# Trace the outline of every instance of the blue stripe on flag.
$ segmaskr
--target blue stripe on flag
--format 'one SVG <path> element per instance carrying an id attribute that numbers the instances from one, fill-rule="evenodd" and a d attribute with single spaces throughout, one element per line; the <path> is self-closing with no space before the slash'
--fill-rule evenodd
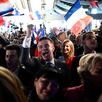
<path id="1" fill-rule="evenodd" d="M 43 28 L 41 32 L 41 37 L 45 37 L 45 30 Z"/>
<path id="2" fill-rule="evenodd" d="M 20 12 L 15 8 L 14 7 L 15 16 L 20 16 Z"/>
<path id="3" fill-rule="evenodd" d="M 68 11 L 64 17 L 65 20 L 67 21 L 70 16 L 80 8 L 81 8 L 80 1 L 81 0 L 77 0 L 73 5 Z"/>
<path id="4" fill-rule="evenodd" d="M 38 36 L 36 32 L 34 30 L 32 33 L 32 37 L 31 38 L 33 43 L 36 44 L 37 44 L 38 40 Z"/>
<path id="5" fill-rule="evenodd" d="M 34 33 L 33 31 L 31 39 L 34 45 L 35 43 L 36 45 L 36 39 Z"/>
<path id="6" fill-rule="evenodd" d="M 0 16 L 9 12 L 11 12 L 15 9 L 13 8 L 9 8 L 8 10 L 0 12 Z"/>

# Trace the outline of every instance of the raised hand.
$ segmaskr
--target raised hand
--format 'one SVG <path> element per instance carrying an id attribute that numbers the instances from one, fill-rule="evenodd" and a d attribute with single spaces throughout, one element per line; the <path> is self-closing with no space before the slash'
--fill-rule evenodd
<path id="1" fill-rule="evenodd" d="M 34 25 L 33 24 L 29 24 L 28 26 L 27 24 L 27 36 L 26 34 L 27 38 L 31 37 L 31 36 L 33 29 Z"/>

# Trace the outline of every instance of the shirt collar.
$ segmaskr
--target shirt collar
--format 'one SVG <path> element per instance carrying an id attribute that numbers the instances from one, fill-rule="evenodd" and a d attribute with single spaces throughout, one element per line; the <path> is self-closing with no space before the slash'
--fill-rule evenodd
<path id="1" fill-rule="evenodd" d="M 54 57 L 50 62 L 55 65 Z"/>
<path id="2" fill-rule="evenodd" d="M 51 64 L 55 65 L 54 57 L 52 60 L 48 61 L 45 62 L 48 63 L 53 63 Z"/>

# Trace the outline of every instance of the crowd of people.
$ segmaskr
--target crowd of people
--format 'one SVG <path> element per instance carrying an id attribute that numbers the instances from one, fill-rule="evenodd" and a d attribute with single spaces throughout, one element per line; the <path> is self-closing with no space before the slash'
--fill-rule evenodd
<path id="1" fill-rule="evenodd" d="M 32 41 L 32 35 L 33 27 L 35 27 L 31 24 L 27 26 L 27 30 L 24 34 L 24 32 L 18 32 L 20 33 L 12 36 L 14 37 L 7 36 L 6 38 L 5 34 L 1 34 L 0 39 L 0 94 L 0 100 L 4 100 L 1 102 L 7 102 L 8 100 L 14 102 L 57 102 L 55 101 L 64 102 L 102 102 L 102 68 L 102 49 L 101 51 L 102 43 L 102 32 L 100 27 L 100 31 L 81 32 L 77 37 L 69 31 L 67 32 L 60 32 L 58 35 L 54 36 L 47 36 L 41 37 L 38 39 L 38 43 L 35 45 Z"/>

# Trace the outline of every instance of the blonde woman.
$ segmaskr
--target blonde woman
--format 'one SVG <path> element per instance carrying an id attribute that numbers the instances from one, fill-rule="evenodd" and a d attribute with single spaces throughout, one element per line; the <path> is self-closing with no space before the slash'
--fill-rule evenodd
<path id="1" fill-rule="evenodd" d="M 27 99 L 24 93 L 23 87 L 21 83 L 17 77 L 10 71 L 7 69 L 3 67 L 0 67 L 0 101 L 3 102 L 27 102 Z"/>
<path id="2" fill-rule="evenodd" d="M 68 88 L 67 91 L 66 97 L 69 102 L 97 102 L 97 101 L 102 93 L 102 54 L 98 53 L 94 54 L 93 53 L 91 54 L 87 54 L 81 57 L 80 61 L 79 62 L 78 72 L 80 76 L 81 80 L 81 85 L 76 87 Z"/>
<path id="3" fill-rule="evenodd" d="M 91 102 L 96 102 L 98 98 L 100 95 L 101 93 L 102 95 L 102 53 L 97 53 L 95 54 L 90 54 L 85 56 L 87 56 L 85 60 L 83 61 L 83 59 L 82 59 L 83 57 L 80 59 L 79 65 L 78 72 L 81 77 L 82 83 L 84 86 L 86 96 L 85 100 L 89 100 L 87 101 L 91 100 Z M 82 65 L 82 61 L 85 63 Z"/>
<path id="4" fill-rule="evenodd" d="M 68 39 L 65 39 L 63 42 L 62 50 L 64 58 L 67 63 L 71 63 L 68 61 L 74 58 L 74 45 L 72 41 Z"/>
<path id="5" fill-rule="evenodd" d="M 77 67 L 78 61 L 76 64 L 76 56 L 74 54 L 75 50 L 74 45 L 72 41 L 68 39 L 65 39 L 63 43 L 62 48 L 63 55 L 65 62 L 66 63 L 70 73 L 70 86 L 75 86 L 80 84 L 80 80 L 79 76 L 77 72 Z"/>

